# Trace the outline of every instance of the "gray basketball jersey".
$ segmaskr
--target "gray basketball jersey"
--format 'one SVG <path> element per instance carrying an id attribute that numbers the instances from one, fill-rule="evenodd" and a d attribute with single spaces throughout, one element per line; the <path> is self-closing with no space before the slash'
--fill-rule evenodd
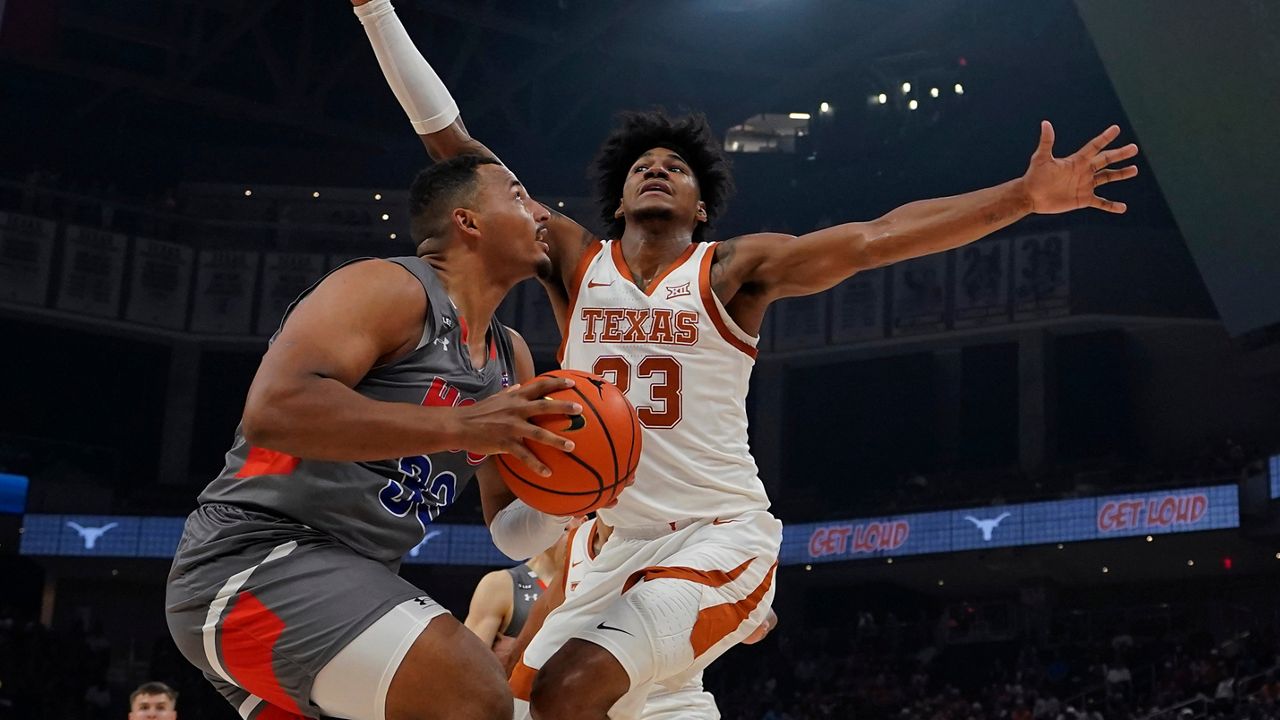
<path id="1" fill-rule="evenodd" d="M 511 618 L 509 623 L 503 634 L 510 637 L 517 637 L 527 620 L 532 607 L 543 591 L 545 587 L 538 577 L 526 563 L 506 570 L 513 580 L 513 598 Z"/>
<path id="2" fill-rule="evenodd" d="M 249 445 L 239 426 L 222 472 L 199 496 L 200 503 L 221 503 L 264 512 L 290 519 L 330 535 L 367 557 L 393 565 L 422 540 L 428 525 L 456 500 L 485 458 L 460 450 L 370 462 L 335 462 L 311 460 Z M 482 369 L 474 369 L 464 340 L 468 331 L 433 269 L 417 257 L 389 258 L 413 274 L 423 285 L 429 304 L 422 340 L 417 349 L 396 362 L 373 368 L 353 389 L 374 400 L 446 407 L 473 404 L 511 384 L 515 366 L 509 333 L 495 318 L 488 328 L 490 357 Z M 315 283 L 287 308 L 286 318 L 319 283 Z"/>

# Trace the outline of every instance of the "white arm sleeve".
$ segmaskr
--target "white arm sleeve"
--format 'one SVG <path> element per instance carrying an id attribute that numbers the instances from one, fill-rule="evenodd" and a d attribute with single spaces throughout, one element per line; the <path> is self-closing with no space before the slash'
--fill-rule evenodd
<path id="1" fill-rule="evenodd" d="M 572 518 L 549 515 L 529 506 L 521 500 L 517 499 L 496 514 L 489 526 L 493 540 L 498 549 L 513 560 L 524 560 L 539 554 L 554 545 Z"/>
<path id="2" fill-rule="evenodd" d="M 390 87 L 408 116 L 416 132 L 421 135 L 437 132 L 451 125 L 459 115 L 458 107 L 440 78 L 418 51 L 395 12 L 390 0 L 374 0 L 353 9 L 368 35 L 380 66 Z"/>

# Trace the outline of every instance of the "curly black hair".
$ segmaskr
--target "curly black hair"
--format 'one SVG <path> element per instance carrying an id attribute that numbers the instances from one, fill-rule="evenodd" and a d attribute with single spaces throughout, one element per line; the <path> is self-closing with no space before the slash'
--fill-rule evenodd
<path id="1" fill-rule="evenodd" d="M 660 109 L 647 112 L 627 112 L 619 115 L 619 124 L 602 145 L 594 161 L 594 180 L 600 215 L 610 237 L 619 239 L 625 229 L 625 220 L 614 216 L 630 168 L 643 153 L 655 147 L 667 147 L 677 152 L 687 161 L 700 189 L 700 199 L 705 203 L 708 221 L 697 225 L 693 234 L 694 241 L 699 242 L 715 217 L 722 212 L 734 188 L 730 163 L 713 134 L 705 116 L 699 113 L 673 119 Z"/>

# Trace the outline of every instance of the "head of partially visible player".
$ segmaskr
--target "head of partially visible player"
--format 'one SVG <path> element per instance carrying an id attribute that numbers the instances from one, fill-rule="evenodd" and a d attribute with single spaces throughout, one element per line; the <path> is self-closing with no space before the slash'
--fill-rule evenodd
<path id="1" fill-rule="evenodd" d="M 490 280 L 518 282 L 532 276 L 547 277 L 552 267 L 544 237 L 549 214 L 545 207 L 532 200 L 518 178 L 496 159 L 475 155 L 461 155 L 435 164 L 420 172 L 410 186 L 410 231 L 418 246 L 418 255 L 431 262 L 451 262 L 451 256 L 470 256 L 478 259 Z"/>
<path id="2" fill-rule="evenodd" d="M 178 693 L 163 682 L 147 682 L 135 689 L 130 696 L 129 720 L 174 720 L 176 716 L 176 705 Z"/>
<path id="3" fill-rule="evenodd" d="M 611 238 L 621 238 L 628 228 L 641 229 L 648 235 L 681 234 L 700 242 L 714 218 L 722 212 L 733 187 L 730 164 L 702 114 L 673 118 L 660 111 L 626 113 L 621 115 L 619 124 L 603 144 L 594 162 L 596 193 L 603 222 L 607 224 Z"/>

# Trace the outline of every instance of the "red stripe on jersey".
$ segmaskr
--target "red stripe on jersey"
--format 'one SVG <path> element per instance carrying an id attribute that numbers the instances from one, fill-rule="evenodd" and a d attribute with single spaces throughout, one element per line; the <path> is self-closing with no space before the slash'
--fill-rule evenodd
<path id="1" fill-rule="evenodd" d="M 719 333 L 724 340 L 753 359 L 757 358 L 758 350 L 737 337 L 728 327 L 716 302 L 710 282 L 710 270 L 718 243 L 712 243 L 702 257 L 699 272 L 699 289 L 704 309 Z"/>
<path id="2" fill-rule="evenodd" d="M 576 303 L 584 277 L 591 263 L 602 249 L 602 244 L 598 239 L 594 239 L 584 250 L 567 288 L 568 294 L 566 309 L 566 316 L 562 329 L 562 340 L 557 352 L 557 361 L 562 364 L 566 349 L 569 327 L 572 322 L 576 308 Z"/>
<path id="3" fill-rule="evenodd" d="M 250 478 L 265 475 L 288 475 L 295 469 L 300 462 L 299 458 L 280 452 L 259 447 L 253 446 L 250 450 L 247 458 L 242 468 L 236 473 L 235 478 Z"/>
<path id="4" fill-rule="evenodd" d="M 275 646 L 285 627 L 284 620 L 266 607 L 252 592 L 244 591 L 237 597 L 234 607 L 221 624 L 219 642 L 227 671 L 239 686 L 285 712 L 301 715 L 300 708 L 281 686 L 273 668 Z"/>

